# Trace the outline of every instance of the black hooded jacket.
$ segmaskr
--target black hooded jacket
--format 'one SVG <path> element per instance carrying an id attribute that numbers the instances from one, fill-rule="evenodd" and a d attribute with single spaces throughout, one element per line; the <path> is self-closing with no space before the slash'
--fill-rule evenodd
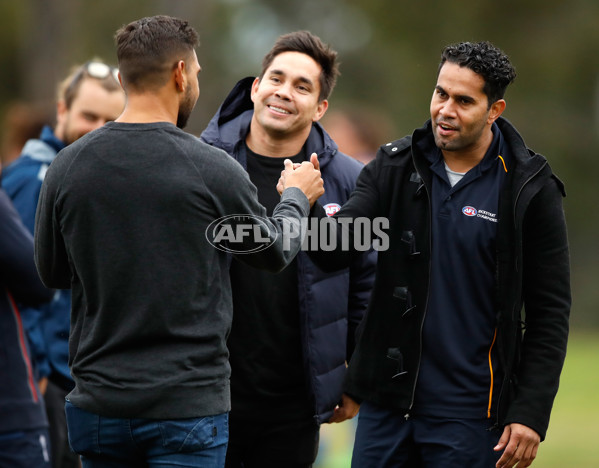
<path id="1" fill-rule="evenodd" d="M 562 199 L 565 195 L 563 184 L 552 172 L 546 159 L 528 149 L 519 134 L 507 120 L 500 118 L 497 122 L 514 160 L 500 194 L 496 246 L 496 282 L 494 294 L 497 323 L 497 349 L 504 377 L 498 397 L 497 424 L 521 423 L 533 429 L 544 439 L 566 352 L 570 305 L 569 251 Z M 419 150 L 417 142 L 430 137 L 431 129 L 429 122 L 409 136 L 382 146 L 375 160 L 367 165 L 359 177 L 356 190 L 335 217 L 389 217 L 389 250 L 379 251 L 376 279 L 362 333 L 350 364 L 345 389 L 358 400 L 367 400 L 386 407 L 408 412 L 412 408 L 421 355 L 423 321 L 426 313 L 430 272 L 431 218 L 431 164 Z M 349 255 L 343 252 L 318 252 L 311 255 L 322 267 L 337 268 L 348 261 Z"/>
<path id="2" fill-rule="evenodd" d="M 303 365 L 310 399 L 313 403 L 313 419 L 319 424 L 328 420 L 341 397 L 343 380 L 346 373 L 346 363 L 350 358 L 354 349 L 356 329 L 366 309 L 374 279 L 375 255 L 372 251 L 355 256 L 344 266 L 332 273 L 325 272 L 312 262 L 305 251 L 300 251 L 297 256 L 299 307 Z M 249 97 L 253 76 L 238 81 L 202 134 L 201 139 L 209 144 L 224 150 L 246 168 L 245 152 L 240 150 L 248 133 L 254 105 Z M 361 163 L 338 151 L 338 147 L 319 123 L 314 123 L 305 145 L 307 155 L 317 152 L 326 193 L 318 200 L 322 205 L 341 206 L 346 202 L 354 188 L 359 173 L 363 167 Z"/>

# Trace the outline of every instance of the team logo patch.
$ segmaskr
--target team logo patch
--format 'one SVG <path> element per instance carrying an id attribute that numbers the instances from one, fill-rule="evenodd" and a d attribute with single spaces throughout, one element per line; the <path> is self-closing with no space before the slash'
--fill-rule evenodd
<path id="1" fill-rule="evenodd" d="M 462 213 L 467 216 L 472 217 L 480 218 L 490 222 L 497 223 L 498 219 L 496 214 L 482 209 L 477 209 L 471 206 L 464 206 L 462 209 Z"/>
<path id="2" fill-rule="evenodd" d="M 327 215 L 328 216 L 332 216 L 336 213 L 341 209 L 340 205 L 336 203 L 331 203 L 324 205 L 324 207 L 325 211 Z"/>
<path id="3" fill-rule="evenodd" d="M 478 212 L 477 209 L 471 206 L 464 206 L 462 209 L 462 213 L 467 216 L 471 217 L 476 216 Z"/>

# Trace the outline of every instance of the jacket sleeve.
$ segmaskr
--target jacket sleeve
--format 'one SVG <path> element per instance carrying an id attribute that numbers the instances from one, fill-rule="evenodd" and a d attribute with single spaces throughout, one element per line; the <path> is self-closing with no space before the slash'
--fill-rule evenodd
<path id="1" fill-rule="evenodd" d="M 49 375 L 49 365 L 46 354 L 45 343 L 42 336 L 39 322 L 40 310 L 34 307 L 38 307 L 52 298 L 53 291 L 44 287 L 35 268 L 32 236 L 23 224 L 19 215 L 14 208 L 10 200 L 3 190 L 0 190 L 0 284 L 6 287 L 20 308 L 23 322 L 30 345 L 33 361 L 40 377 Z"/>
<path id="2" fill-rule="evenodd" d="M 45 288 L 41 282 L 35 267 L 32 236 L 25 227 L 5 192 L 0 189 L 0 280 L 7 288 L 18 303 L 33 306 L 50 300 L 53 294 L 51 290 Z"/>
<path id="3" fill-rule="evenodd" d="M 365 252 L 352 258 L 349 270 L 350 274 L 350 279 L 348 305 L 348 325 L 347 348 L 347 360 L 349 361 L 353 353 L 357 339 L 358 327 L 362 320 L 367 309 L 370 298 L 372 288 L 374 283 L 377 253 L 372 249 L 367 252 Z"/>
<path id="4" fill-rule="evenodd" d="M 39 197 L 42 181 L 39 174 L 34 177 L 33 174 L 22 177 L 13 183 L 9 181 L 4 182 L 11 184 L 6 189 L 11 198 L 12 202 L 20 217 L 24 225 L 33 236 L 34 229 L 36 209 Z M 48 167 L 43 165 L 39 172 L 43 175 L 43 170 Z"/>
<path id="5" fill-rule="evenodd" d="M 222 230 L 209 229 L 212 244 L 233 253 L 238 260 L 251 266 L 273 272 L 279 272 L 291 263 L 300 249 L 302 241 L 302 220 L 308 215 L 310 208 L 308 199 L 299 188 L 291 187 L 284 191 L 271 216 L 267 217 L 266 210 L 258 201 L 257 190 L 240 164 L 222 150 L 214 150 L 220 152 L 220 169 L 212 172 L 211 177 L 206 183 L 213 196 L 213 202 L 223 224 L 218 225 L 228 228 L 228 232 L 239 232 L 248 221 L 254 223 L 251 236 L 248 230 L 244 231 L 247 235 L 235 236 L 236 248 L 228 250 L 226 244 L 219 245 L 217 240 L 226 238 L 217 234 Z M 268 242 L 268 248 L 260 248 L 255 239 Z"/>
<path id="6" fill-rule="evenodd" d="M 565 357 L 569 327 L 569 315 L 571 302 L 569 252 L 565 219 L 562 203 L 562 194 L 555 179 L 551 178 L 537 195 L 532 199 L 525 216 L 523 227 L 523 293 L 525 313 L 525 327 L 519 366 L 515 369 L 516 379 L 516 393 L 507 413 L 505 424 L 516 422 L 532 427 L 544 440 L 554 399 L 558 390 L 559 380 Z"/>
<path id="7" fill-rule="evenodd" d="M 309 254 L 312 260 L 324 271 L 333 271 L 351 266 L 356 256 L 360 256 L 360 252 L 355 249 L 353 222 L 356 218 L 366 218 L 372 222 L 379 210 L 380 205 L 378 193 L 377 172 L 380 162 L 378 158 L 367 164 L 360 173 L 356 182 L 356 187 L 347 201 L 337 213 L 328 219 L 323 207 L 317 201 L 312 209 L 310 216 L 318 222 L 326 219 L 326 223 L 331 223 L 336 229 L 337 242 L 335 250 L 327 250 L 311 248 Z"/>

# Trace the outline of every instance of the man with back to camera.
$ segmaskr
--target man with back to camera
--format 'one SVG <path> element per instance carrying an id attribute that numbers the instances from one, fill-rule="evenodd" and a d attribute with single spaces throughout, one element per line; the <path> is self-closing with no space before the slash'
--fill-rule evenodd
<path id="1" fill-rule="evenodd" d="M 285 225 L 297 225 L 323 191 L 321 175 L 308 161 L 294 171 L 290 160 L 286 164 L 290 179 L 272 216 L 268 219 L 244 170 L 225 153 L 182 131 L 199 96 L 198 75 L 201 69 L 195 51 L 199 36 L 186 21 L 166 16 L 154 16 L 135 21 L 117 30 L 116 39 L 120 79 L 128 99 L 121 117 L 66 147 L 49 168 L 40 194 L 35 237 L 36 263 L 44 284 L 63 288 L 72 287 L 73 305 L 69 361 L 76 388 L 67 396 L 66 409 L 70 445 L 81 456 L 83 468 L 169 464 L 180 466 L 223 466 L 228 436 L 227 420 L 230 407 L 228 354 L 225 341 L 233 318 L 227 254 L 211 245 L 207 230 L 212 223 L 234 214 L 263 219 L 258 237 L 271 239 L 270 247 L 252 255 L 241 255 L 244 261 L 275 271 L 285 268 L 300 248 L 301 236 L 284 238 Z"/>
<path id="2" fill-rule="evenodd" d="M 48 125 L 44 127 L 39 138 L 27 141 L 19 158 L 4 168 L 2 174 L 2 185 L 12 200 L 24 223 L 33 235 L 36 208 L 41 187 L 46 171 L 58 152 L 84 135 L 117 118 L 124 108 L 125 95 L 118 81 L 116 69 L 96 59 L 74 68 L 58 87 L 56 110 L 56 125 L 53 131 Z M 37 309 L 28 308 L 23 310 L 23 317 L 32 345 L 33 356 L 46 406 L 49 421 L 52 458 L 53 468 L 75 468 L 80 466 L 79 459 L 69 448 L 64 410 L 64 398 L 74 385 L 68 366 L 68 344 L 71 300 L 70 291 L 58 290 L 51 302 Z"/>
<path id="3" fill-rule="evenodd" d="M 356 415 L 346 411 L 341 386 L 354 345 L 356 329 L 366 308 L 374 277 L 374 253 L 358 254 L 348 267 L 333 275 L 323 272 L 310 260 L 305 252 L 301 252 L 283 272 L 273 274 L 233 260 L 230 269 L 235 317 L 227 344 L 230 350 L 232 407 L 226 467 L 311 467 L 318 452 L 320 423 L 340 422 Z M 362 164 L 339 152 L 336 145 L 318 122 L 327 109 L 329 97 L 338 75 L 337 53 L 310 32 L 298 31 L 279 37 L 263 60 L 260 76 L 245 78 L 238 82 L 200 137 L 205 141 L 225 150 L 245 167 L 257 188 L 260 202 L 271 212 L 279 198 L 276 187 L 286 157 L 299 164 L 315 152 L 318 156 L 326 192 L 320 200 L 332 214 L 345 202 L 353 189 Z"/>
<path id="4" fill-rule="evenodd" d="M 545 436 L 566 352 L 570 312 L 569 253 L 563 205 L 564 187 L 542 156 L 527 148 L 517 130 L 501 116 L 506 106 L 503 93 L 516 74 L 507 56 L 489 42 L 464 43 L 444 48 L 430 107 L 431 119 L 411 136 L 381 146 L 375 160 L 367 165 L 359 177 L 356 190 L 335 218 L 384 217 L 389 219 L 389 249 L 378 252 L 377 278 L 344 388 L 361 405 L 352 460 L 353 467 L 525 467 L 531 465 Z M 336 268 L 348 262 L 346 252 L 316 252 L 311 254 L 325 267 Z M 324 211 L 316 206 L 316 214 L 325 219 Z"/>

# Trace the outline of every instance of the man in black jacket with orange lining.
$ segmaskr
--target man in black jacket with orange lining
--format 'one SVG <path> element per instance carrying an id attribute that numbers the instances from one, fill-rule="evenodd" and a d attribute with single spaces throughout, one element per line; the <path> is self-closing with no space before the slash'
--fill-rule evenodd
<path id="1" fill-rule="evenodd" d="M 430 106 L 431 120 L 410 136 L 382 146 L 375 160 L 364 167 L 351 198 L 333 218 L 389 218 L 389 250 L 379 251 L 376 280 L 362 332 L 349 367 L 344 391 L 361 404 L 352 463 L 353 467 L 523 467 L 531 465 L 546 431 L 566 352 L 570 304 L 569 259 L 566 225 L 562 206 L 563 186 L 542 156 L 528 149 L 514 127 L 500 116 L 505 108 L 504 91 L 516 75 L 506 55 L 487 42 L 455 44 L 444 49 Z M 312 252 L 313 257 L 330 270 L 346 264 L 349 252 Z"/>

